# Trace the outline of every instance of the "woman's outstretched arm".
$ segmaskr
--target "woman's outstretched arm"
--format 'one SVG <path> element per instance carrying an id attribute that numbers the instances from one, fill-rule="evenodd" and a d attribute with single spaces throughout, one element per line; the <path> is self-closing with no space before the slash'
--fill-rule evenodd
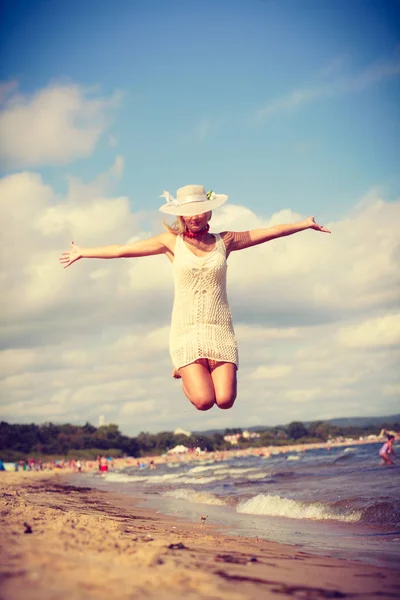
<path id="1" fill-rule="evenodd" d="M 68 252 L 64 252 L 60 257 L 60 261 L 64 268 L 66 268 L 78 260 L 85 258 L 112 259 L 119 258 L 131 258 L 155 255 L 165 253 L 169 248 L 169 237 L 167 237 L 172 235 L 167 233 L 163 233 L 158 236 L 146 240 L 142 240 L 122 245 L 114 245 L 92 248 L 82 248 L 76 245 L 72 241 L 71 248 Z"/>
<path id="2" fill-rule="evenodd" d="M 226 232 L 225 236 L 227 240 L 229 251 L 240 250 L 275 239 L 291 235 L 308 229 L 328 233 L 332 233 L 328 229 L 316 223 L 314 217 L 310 217 L 307 219 L 299 223 L 278 225 L 268 228 L 251 230 L 244 232 Z"/>

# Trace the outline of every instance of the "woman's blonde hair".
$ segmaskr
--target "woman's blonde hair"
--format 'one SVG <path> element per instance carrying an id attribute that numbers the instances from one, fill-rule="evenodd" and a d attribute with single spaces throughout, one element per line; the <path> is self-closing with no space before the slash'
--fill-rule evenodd
<path id="1" fill-rule="evenodd" d="M 171 225 L 169 225 L 164 219 L 163 222 L 163 226 L 164 226 L 166 230 L 175 235 L 179 235 L 185 232 L 186 226 L 183 217 L 179 216 L 178 216 L 175 222 Z"/>
<path id="2" fill-rule="evenodd" d="M 177 218 L 175 222 L 171 225 L 169 225 L 164 219 L 163 223 L 163 227 L 164 226 L 166 230 L 175 235 L 179 235 L 184 233 L 186 229 L 186 225 L 183 217 L 181 216 L 177 216 Z M 213 211 L 209 211 L 205 214 L 207 214 L 207 221 L 211 220 L 212 212 Z"/>

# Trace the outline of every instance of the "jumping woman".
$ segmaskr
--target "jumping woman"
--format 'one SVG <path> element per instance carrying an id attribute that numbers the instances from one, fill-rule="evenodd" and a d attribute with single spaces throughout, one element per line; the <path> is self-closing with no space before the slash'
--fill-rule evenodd
<path id="1" fill-rule="evenodd" d="M 60 260 L 64 268 L 83 258 L 135 258 L 152 255 L 165 254 L 172 264 L 175 288 L 170 337 L 170 353 L 174 367 L 173 376 L 182 379 L 184 394 L 198 410 L 207 411 L 216 404 L 221 410 L 233 407 L 237 392 L 238 352 L 226 290 L 227 259 L 230 253 L 309 229 L 330 234 L 329 230 L 317 224 L 313 217 L 294 224 L 277 225 L 269 228 L 238 232 L 225 231 L 218 234 L 209 234 L 209 223 L 213 210 L 225 203 L 228 196 L 205 191 L 204 187 L 199 185 L 188 185 L 177 190 L 176 199 L 167 192 L 162 195 L 167 202 L 159 210 L 178 219 L 172 226 L 166 225 L 167 231 L 147 240 L 127 244 L 93 248 L 80 248 L 72 242 L 70 251 L 62 253 Z"/>

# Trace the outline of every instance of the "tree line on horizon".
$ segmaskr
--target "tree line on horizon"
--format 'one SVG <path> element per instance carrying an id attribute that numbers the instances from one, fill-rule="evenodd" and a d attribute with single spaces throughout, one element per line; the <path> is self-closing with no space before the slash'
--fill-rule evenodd
<path id="1" fill-rule="evenodd" d="M 59 424 L 47 423 L 39 425 L 35 424 L 12 424 L 2 421 L 0 425 L 0 458 L 7 463 L 31 457 L 40 458 L 45 461 L 57 458 L 72 458 L 93 459 L 102 454 L 114 457 L 128 456 L 137 457 L 163 454 L 178 444 L 210 451 L 219 451 L 235 448 L 232 444 L 224 440 L 224 435 L 243 432 L 240 428 L 226 429 L 224 434 L 219 432 L 205 435 L 199 433 L 188 436 L 166 431 L 155 434 L 142 432 L 135 437 L 126 436 L 120 432 L 118 425 L 112 424 L 96 427 L 87 422 L 85 425 Z M 299 421 L 294 421 L 285 426 L 271 427 L 259 432 L 259 437 L 255 438 L 238 437 L 236 448 L 275 446 L 296 443 L 315 443 L 326 442 L 337 437 L 354 438 L 377 433 L 377 427 L 373 425 L 340 427 L 321 421 L 305 424 Z M 400 430 L 400 422 L 382 423 L 382 428 Z"/>

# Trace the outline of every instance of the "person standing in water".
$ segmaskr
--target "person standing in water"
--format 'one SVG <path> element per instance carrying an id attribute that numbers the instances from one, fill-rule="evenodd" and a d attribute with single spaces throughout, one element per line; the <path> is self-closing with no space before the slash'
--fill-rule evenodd
<path id="1" fill-rule="evenodd" d="M 178 218 L 172 226 L 165 224 L 167 231 L 150 239 L 126 244 L 92 248 L 80 248 L 72 242 L 70 250 L 61 255 L 60 260 L 65 269 L 82 258 L 136 258 L 153 255 L 164 254 L 172 264 L 175 288 L 170 337 L 170 353 L 174 367 L 172 376 L 182 380 L 184 393 L 196 409 L 203 411 L 211 409 L 215 405 L 221 409 L 230 409 L 236 400 L 237 388 L 238 351 L 226 289 L 227 260 L 231 252 L 238 251 L 279 238 L 310 229 L 319 232 L 331 233 L 328 229 L 316 223 L 313 216 L 299 222 L 240 232 L 226 231 L 214 234 L 209 233 L 209 223 L 213 210 L 223 205 L 227 201 L 228 195 L 207 192 L 202 185 L 188 185 L 178 189 L 176 199 L 166 190 L 162 195 L 167 202 L 159 209 L 164 213 Z"/>
<path id="2" fill-rule="evenodd" d="M 393 465 L 394 463 L 391 457 L 396 455 L 394 450 L 393 445 L 395 438 L 392 434 L 387 434 L 387 442 L 384 443 L 379 452 L 379 454 L 383 461 L 383 464 L 389 465 Z"/>

